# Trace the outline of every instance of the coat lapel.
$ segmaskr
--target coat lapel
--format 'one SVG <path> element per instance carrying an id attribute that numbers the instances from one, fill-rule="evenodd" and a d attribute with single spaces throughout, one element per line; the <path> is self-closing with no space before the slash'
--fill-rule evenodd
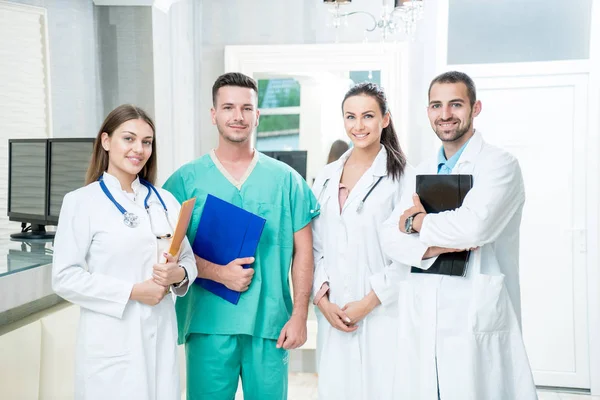
<path id="1" fill-rule="evenodd" d="M 382 144 L 380 150 L 371 167 L 370 167 L 359 180 L 351 192 L 343 207 L 342 214 L 350 204 L 356 204 L 356 208 L 359 202 L 361 201 L 369 190 L 377 181 L 382 176 L 387 175 L 387 152 Z"/>

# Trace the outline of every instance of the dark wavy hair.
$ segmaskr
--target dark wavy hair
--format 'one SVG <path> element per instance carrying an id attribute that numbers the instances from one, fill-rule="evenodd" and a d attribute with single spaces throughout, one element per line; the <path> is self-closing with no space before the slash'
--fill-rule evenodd
<path id="1" fill-rule="evenodd" d="M 388 126 L 382 129 L 380 142 L 386 150 L 387 156 L 387 175 L 398 181 L 403 173 L 407 163 L 405 155 L 401 149 L 397 135 L 390 115 L 390 120 Z M 376 100 L 383 115 L 390 112 L 388 108 L 387 100 L 383 89 L 374 83 L 367 82 L 357 84 L 348 90 L 342 102 L 342 110 L 345 102 L 348 98 L 361 95 L 369 96 Z"/>

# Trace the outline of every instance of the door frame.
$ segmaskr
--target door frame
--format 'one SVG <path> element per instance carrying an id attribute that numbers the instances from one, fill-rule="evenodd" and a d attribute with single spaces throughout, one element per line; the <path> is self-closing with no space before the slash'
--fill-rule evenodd
<path id="1" fill-rule="evenodd" d="M 410 104 L 409 47 L 407 43 L 347 43 L 343 44 L 305 44 L 283 45 L 241 45 L 225 46 L 225 72 L 235 71 L 254 77 L 258 74 L 273 76 L 298 76 L 307 78 L 306 82 L 323 80 L 323 73 L 330 71 L 381 70 L 381 85 L 385 90 L 389 108 L 393 116 L 395 128 L 401 145 L 405 152 L 410 152 L 410 129 L 412 120 L 409 110 Z M 325 137 L 307 137 L 305 132 L 313 132 L 324 127 L 307 126 L 302 117 L 311 105 L 301 101 L 300 134 L 300 150 L 308 150 L 307 178 L 309 182 L 322 167 L 326 159 L 330 144 Z M 341 128 L 341 112 L 331 117 L 339 118 Z M 334 110 L 340 110 L 337 105 Z"/>

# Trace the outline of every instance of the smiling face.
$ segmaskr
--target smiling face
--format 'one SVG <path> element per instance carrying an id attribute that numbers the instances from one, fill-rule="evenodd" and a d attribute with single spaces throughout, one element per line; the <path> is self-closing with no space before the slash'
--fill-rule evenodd
<path id="1" fill-rule="evenodd" d="M 251 136 L 259 122 L 259 112 L 257 108 L 257 94 L 253 89 L 244 87 L 234 86 L 222 86 L 218 91 L 215 100 L 215 106 L 211 109 L 212 123 L 216 125 L 221 137 L 226 140 L 233 143 L 242 143 L 247 141 Z"/>
<path id="2" fill-rule="evenodd" d="M 376 99 L 370 95 L 359 95 L 348 97 L 343 104 L 344 125 L 347 134 L 353 143 L 355 148 L 366 149 L 375 146 L 379 149 L 382 130 L 389 125 L 390 118 L 387 112 L 384 116 Z"/>
<path id="3" fill-rule="evenodd" d="M 469 138 L 473 136 L 473 119 L 481 112 L 481 102 L 477 100 L 471 108 L 466 85 L 461 82 L 457 83 L 437 83 L 432 86 L 429 95 L 428 115 L 430 122 L 432 128 L 442 142 L 455 142 L 458 144 L 466 143 Z"/>
<path id="4" fill-rule="evenodd" d="M 142 169 L 152 154 L 152 145 L 154 138 L 154 132 L 148 123 L 141 119 L 133 119 L 125 122 L 118 126 L 110 136 L 107 132 L 103 132 L 101 138 L 102 142 L 102 146 L 108 153 L 108 165 L 107 172 L 112 175 L 118 178 L 122 183 L 127 182 L 131 183 Z"/>

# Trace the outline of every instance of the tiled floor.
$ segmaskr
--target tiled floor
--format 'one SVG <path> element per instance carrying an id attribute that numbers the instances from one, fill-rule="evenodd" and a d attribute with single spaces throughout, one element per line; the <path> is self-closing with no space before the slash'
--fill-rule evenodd
<path id="1" fill-rule="evenodd" d="M 317 400 L 317 374 L 301 373 L 291 373 L 289 379 L 289 389 L 288 400 Z M 555 392 L 544 390 L 538 390 L 539 400 L 600 400 L 600 396 L 594 396 L 570 393 L 562 392 Z M 236 397 L 236 400 L 242 400 L 243 396 L 240 389 Z"/>

